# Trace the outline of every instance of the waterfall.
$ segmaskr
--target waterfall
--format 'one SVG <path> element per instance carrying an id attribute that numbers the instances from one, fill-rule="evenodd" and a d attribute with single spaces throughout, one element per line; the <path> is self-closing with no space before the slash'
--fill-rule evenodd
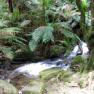
<path id="1" fill-rule="evenodd" d="M 56 68 L 54 67 L 59 68 L 60 68 L 64 70 L 67 70 L 70 66 L 74 57 L 78 55 L 77 54 L 81 53 L 82 56 L 86 57 L 88 54 L 89 50 L 87 44 L 85 42 L 81 41 L 80 46 L 80 47 L 79 49 L 79 45 L 76 45 L 72 51 L 69 55 L 69 56 L 64 59 L 60 58 L 58 58 L 54 60 L 49 59 L 47 60 L 42 61 L 35 63 L 27 64 L 20 67 L 16 69 L 9 75 L 9 79 L 10 79 L 20 74 L 22 74 L 28 77 L 34 77 L 32 76 L 36 77 L 39 76 L 39 73 L 44 70 L 52 68 Z"/>

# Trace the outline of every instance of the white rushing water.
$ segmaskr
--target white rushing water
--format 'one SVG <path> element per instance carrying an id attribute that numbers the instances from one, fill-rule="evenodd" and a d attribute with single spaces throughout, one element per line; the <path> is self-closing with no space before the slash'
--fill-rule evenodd
<path id="1" fill-rule="evenodd" d="M 70 66 L 71 62 L 72 64 L 72 59 L 79 53 L 83 53 L 80 55 L 84 56 L 88 56 L 87 55 L 89 51 L 89 50 L 86 43 L 82 41 L 81 41 L 80 45 L 80 49 L 78 45 L 75 46 L 73 50 L 70 54 L 66 59 L 58 58 L 54 60 L 50 60 L 50 59 L 43 61 L 35 63 L 27 64 L 20 67 L 16 69 L 9 75 L 9 79 L 10 79 L 20 74 L 22 74 L 28 77 L 30 77 L 35 76 L 33 77 L 39 76 L 39 73 L 44 70 L 56 67 L 59 68 L 64 69 L 62 70 L 67 70 Z"/>

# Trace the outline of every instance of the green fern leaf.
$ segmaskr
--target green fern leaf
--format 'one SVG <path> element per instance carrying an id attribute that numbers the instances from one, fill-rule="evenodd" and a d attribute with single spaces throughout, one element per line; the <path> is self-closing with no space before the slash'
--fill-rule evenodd
<path id="1" fill-rule="evenodd" d="M 44 32 L 43 32 L 42 28 L 38 27 L 40 28 L 35 29 L 33 33 L 32 34 L 32 38 L 35 42 L 39 42 L 42 38 Z"/>
<path id="2" fill-rule="evenodd" d="M 75 37 L 73 33 L 69 31 L 64 30 L 63 32 L 62 30 L 62 35 L 63 33 L 66 37 L 70 38 L 74 38 Z"/>
<path id="3" fill-rule="evenodd" d="M 46 43 L 50 41 L 54 41 L 54 38 L 53 33 L 54 29 L 52 27 L 48 26 L 49 27 L 45 27 L 44 34 L 43 33 L 43 38 L 42 42 Z"/>
<path id="4" fill-rule="evenodd" d="M 36 29 L 35 30 L 32 34 L 32 39 L 36 42 L 41 42 L 39 41 L 46 42 L 47 42 L 51 40 L 52 41 L 54 41 L 54 37 L 52 32 L 53 32 L 54 29 L 52 27 L 48 26 L 44 26 L 40 27 Z"/>
<path id="5" fill-rule="evenodd" d="M 48 26 L 43 26 L 41 27 L 40 27 L 34 30 L 34 32 L 30 34 L 32 37 L 32 38 L 29 43 L 30 50 L 33 51 L 35 50 L 39 42 L 48 43 L 46 42 L 52 41 L 53 43 L 54 39 L 53 33 L 54 29 L 52 27 Z"/>
<path id="6" fill-rule="evenodd" d="M 17 33 L 21 31 L 21 29 L 17 27 L 9 27 L 11 28 L 6 28 L 2 29 L 2 32 L 16 32 L 14 33 L 18 32 Z"/>
<path id="7" fill-rule="evenodd" d="M 37 43 L 33 40 L 32 39 L 29 43 L 29 47 L 31 51 L 34 51 L 36 49 L 37 45 Z"/>
<path id="8" fill-rule="evenodd" d="M 0 19 L 0 28 L 8 27 L 7 26 L 7 24 L 6 26 L 7 22 L 8 21 L 4 21 Z"/>
<path id="9" fill-rule="evenodd" d="M 11 59 L 11 61 L 14 57 L 14 52 L 13 52 L 11 47 L 6 47 L 2 46 L 4 47 L 0 47 L 0 51 L 2 51 L 4 53 L 5 57 Z"/>

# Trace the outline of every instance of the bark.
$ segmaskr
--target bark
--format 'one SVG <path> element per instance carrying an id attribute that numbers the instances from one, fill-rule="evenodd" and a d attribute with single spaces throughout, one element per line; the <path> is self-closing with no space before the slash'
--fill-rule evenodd
<path id="1" fill-rule="evenodd" d="M 83 33 L 85 39 L 86 31 L 85 18 L 85 12 L 82 8 L 81 3 L 82 5 L 82 1 L 80 0 L 76 0 L 76 4 L 78 8 L 81 13 L 80 26 Z"/>
<path id="2" fill-rule="evenodd" d="M 92 32 L 94 32 L 94 0 L 91 0 L 91 9 L 92 21 Z"/>
<path id="3" fill-rule="evenodd" d="M 91 0 L 91 7 L 90 5 L 91 11 L 91 17 L 92 15 L 91 24 L 91 34 L 88 40 L 89 50 L 90 50 L 89 61 L 87 62 L 88 64 L 88 70 L 90 70 L 94 69 L 94 0 Z"/>
<path id="4" fill-rule="evenodd" d="M 9 9 L 12 14 L 13 12 L 13 4 L 12 0 L 8 0 Z"/>
<path id="5" fill-rule="evenodd" d="M 88 41 L 89 47 L 91 52 L 93 50 L 94 46 L 94 0 L 91 0 L 91 17 L 92 15 L 91 20 L 91 34 Z"/>

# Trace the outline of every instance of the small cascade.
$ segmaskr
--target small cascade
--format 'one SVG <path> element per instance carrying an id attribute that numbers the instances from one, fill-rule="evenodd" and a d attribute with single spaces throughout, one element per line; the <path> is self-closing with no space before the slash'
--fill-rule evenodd
<path id="1" fill-rule="evenodd" d="M 81 55 L 86 57 L 88 54 L 89 50 L 87 44 L 85 42 L 81 41 L 80 46 L 79 48 L 79 45 L 76 45 L 73 50 L 69 55 L 68 57 L 64 59 L 60 58 L 58 58 L 54 60 L 49 59 L 44 61 L 42 61 L 35 63 L 27 64 L 16 69 L 9 75 L 8 79 L 11 79 L 20 74 L 22 74 L 28 77 L 35 77 L 39 76 L 39 73 L 44 70 L 52 68 L 56 68 L 54 67 L 59 68 L 60 68 L 64 70 L 67 70 L 70 66 L 74 57 L 78 55 L 76 54 L 79 54 L 80 52 Z"/>

